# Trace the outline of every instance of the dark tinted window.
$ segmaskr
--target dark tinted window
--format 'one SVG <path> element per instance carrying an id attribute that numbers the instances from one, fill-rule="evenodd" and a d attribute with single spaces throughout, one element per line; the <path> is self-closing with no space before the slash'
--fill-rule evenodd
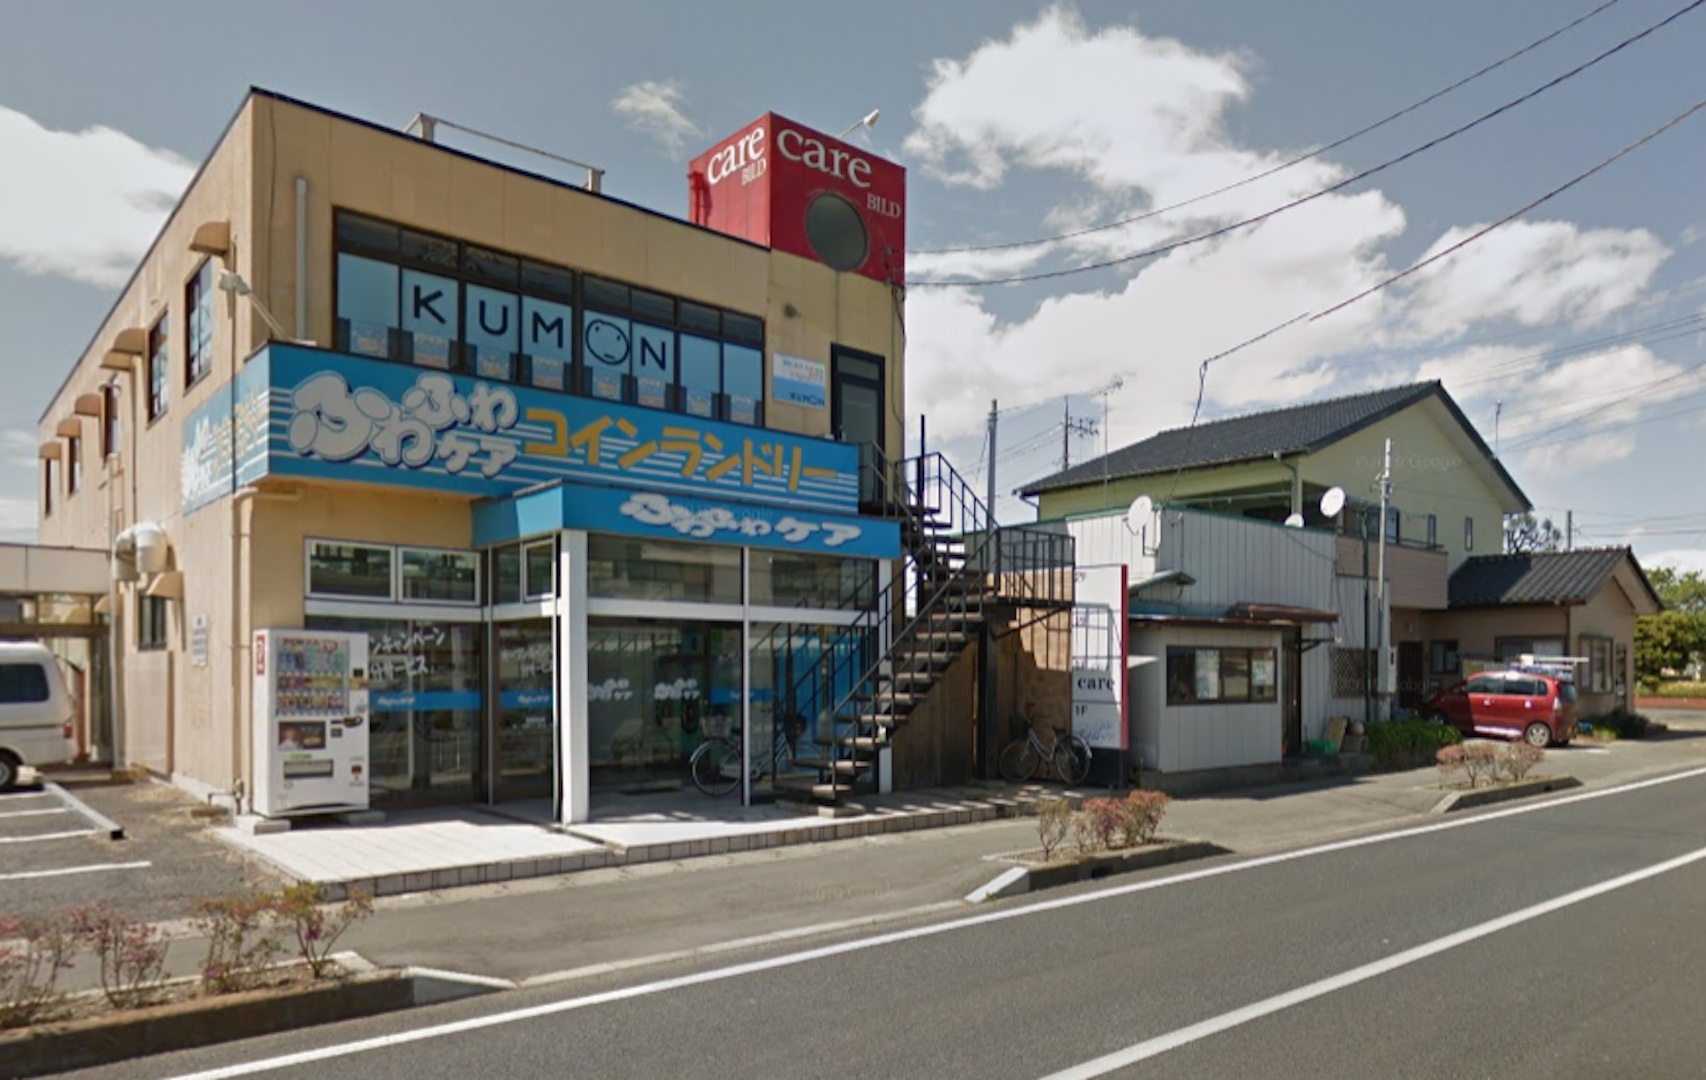
<path id="1" fill-rule="evenodd" d="M 1495 694 L 1504 692 L 1504 681 L 1500 678 L 1493 676 L 1478 676 L 1468 681 L 1465 692 L 1472 694 Z"/>
<path id="2" fill-rule="evenodd" d="M 630 303 L 629 290 L 627 286 L 597 278 L 588 277 L 583 280 L 584 298 L 586 303 L 606 309 L 624 311 L 628 309 Z"/>
<path id="3" fill-rule="evenodd" d="M 40 703 L 49 700 L 49 686 L 45 670 L 39 663 L 27 662 L 23 663 L 0 663 L 0 704 Z"/>
<path id="4" fill-rule="evenodd" d="M 1575 685 L 1571 682 L 1558 682 L 1558 697 L 1560 701 L 1566 704 L 1576 703 L 1577 699 L 1577 690 Z"/>

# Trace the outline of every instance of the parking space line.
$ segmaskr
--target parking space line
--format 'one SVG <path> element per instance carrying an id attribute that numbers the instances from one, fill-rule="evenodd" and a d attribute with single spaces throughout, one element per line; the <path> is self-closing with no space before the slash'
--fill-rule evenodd
<path id="1" fill-rule="evenodd" d="M 55 807 L 51 808 L 22 810 L 0 812 L 0 819 L 5 819 L 67 813 L 68 809 L 64 807 Z"/>
<path id="2" fill-rule="evenodd" d="M 44 790 L 36 791 L 23 791 L 4 794 L 0 794 L 0 802 L 11 800 L 22 799 L 50 797 L 51 793 Z"/>
<path id="3" fill-rule="evenodd" d="M 76 797 L 59 784 L 49 781 L 44 786 L 46 792 L 58 799 L 61 805 L 83 817 L 91 826 L 93 831 L 105 833 L 108 839 L 119 840 L 125 838 L 123 828 Z"/>
<path id="4" fill-rule="evenodd" d="M 14 844 L 66 839 L 95 835 L 98 830 L 90 829 L 66 831 L 19 837 L 0 837 L 0 844 Z"/>
<path id="5" fill-rule="evenodd" d="M 72 875 L 83 873 L 148 868 L 152 862 L 143 861 L 111 864 L 99 864 L 50 870 L 19 872 L 0 874 L 0 881 L 20 880 Z"/>

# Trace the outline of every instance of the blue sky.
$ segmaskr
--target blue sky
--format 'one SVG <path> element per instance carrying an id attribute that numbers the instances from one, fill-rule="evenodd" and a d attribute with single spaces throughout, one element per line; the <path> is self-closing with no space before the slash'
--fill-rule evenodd
<path id="1" fill-rule="evenodd" d="M 1698 102 L 1706 7 L 1472 132 L 1338 193 L 1214 241 L 1115 268 L 1002 288 L 920 288 L 921 280 L 1036 273 L 1105 260 L 1231 223 L 1391 158 L 1524 93 L 1685 7 L 1689 0 L 1620 0 L 1559 38 L 1395 123 L 1275 176 L 1142 222 L 1033 247 L 932 256 L 937 249 L 1056 236 L 1190 198 L 1260 172 L 1404 107 L 1595 9 L 1603 0 L 1292 0 L 1129 0 L 1123 3 L 646 3 L 488 2 L 213 4 L 160 1 L 9 4 L 0 49 L 0 329 L 13 390 L 0 401 L 0 530 L 25 537 L 34 516 L 34 422 L 176 195 L 251 83 L 398 127 L 421 110 L 604 167 L 607 192 L 669 213 L 685 213 L 686 159 L 768 109 L 834 132 L 879 107 L 883 119 L 860 139 L 909 168 L 908 411 L 928 413 L 933 448 L 947 448 L 968 474 L 981 468 L 983 413 L 1001 400 L 1000 488 L 1006 491 L 1057 467 L 1062 408 L 1108 420 L 1106 436 L 1075 441 L 1074 460 L 1189 420 L 1201 360 L 1300 314 L 1322 310 L 1549 191 Z M 1706 114 L 1699 115 L 1528 215 L 1413 277 L 1320 321 L 1300 323 L 1210 368 L 1205 416 L 1440 376 L 1489 439 L 1538 506 L 1559 519 L 1572 508 L 1582 543 L 1633 542 L 1643 561 L 1706 567 L 1706 508 L 1684 463 L 1706 453 L 1706 276 Z M 1105 400 L 1091 394 L 1118 374 L 1124 385 Z M 1029 516 L 1021 502 L 1002 499 L 1004 518 Z"/>

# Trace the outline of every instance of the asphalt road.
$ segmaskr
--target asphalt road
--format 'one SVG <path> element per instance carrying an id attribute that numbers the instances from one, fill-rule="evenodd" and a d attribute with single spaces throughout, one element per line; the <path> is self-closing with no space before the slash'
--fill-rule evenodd
<path id="1" fill-rule="evenodd" d="M 978 911 L 793 947 L 783 946 L 486 998 L 78 1074 L 91 1079 L 250 1076 L 379 1080 L 498 1077 L 741 1077 L 808 1074 L 871 1077 L 1497 1077 L 1700 1076 L 1706 1044 L 1697 1006 L 1706 999 L 1706 940 L 1695 929 L 1706 900 L 1706 776 L 1686 776 L 1627 791 L 1582 795 L 1256 859 L 1228 858 L 990 906 Z"/>

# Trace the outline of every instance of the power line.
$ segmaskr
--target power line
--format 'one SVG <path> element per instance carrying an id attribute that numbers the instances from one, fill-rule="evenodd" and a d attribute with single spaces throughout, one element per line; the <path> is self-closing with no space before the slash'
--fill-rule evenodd
<path id="1" fill-rule="evenodd" d="M 1683 122 L 1706 107 L 1706 100 L 1702 100 L 1609 157 L 1524 206 L 1455 243 L 1314 316 L 1312 321 L 1326 317 L 1458 251 L 1503 225 L 1525 214 L 1589 178 Z M 1706 0 L 1696 0 L 1690 8 L 1706 4 Z"/>
<path id="2" fill-rule="evenodd" d="M 1259 214 L 1218 228 L 1131 254 L 1071 268 L 985 279 L 914 281 L 911 288 L 971 288 L 1049 280 L 1108 268 L 1156 256 L 1219 237 L 1261 222 L 1345 188 L 1411 159 L 1467 132 L 1541 95 L 1706 4 L 1706 0 L 1693 0 L 1687 6 L 1564 73 L 1476 118 L 1395 157 L 1352 175 L 1338 182 Z"/>
<path id="3" fill-rule="evenodd" d="M 1536 49 L 1598 15 L 1621 0 L 1607 0 L 1582 16 L 1429 95 L 1372 123 L 1275 166 L 1219 188 L 1132 216 L 1102 224 L 1035 239 L 986 244 L 915 250 L 908 256 L 986 252 L 1043 245 L 1119 228 L 1153 218 L 1241 188 L 1318 157 L 1389 124 L 1478 79 Z"/>

